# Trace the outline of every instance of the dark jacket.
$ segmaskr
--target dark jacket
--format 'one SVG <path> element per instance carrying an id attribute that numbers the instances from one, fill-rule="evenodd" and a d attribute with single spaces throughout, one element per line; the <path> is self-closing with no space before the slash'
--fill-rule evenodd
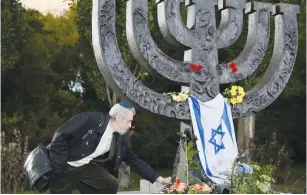
<path id="1" fill-rule="evenodd" d="M 93 153 L 98 145 L 101 138 L 106 128 L 109 121 L 109 116 L 98 112 L 87 112 L 76 115 L 59 128 L 57 130 L 50 145 L 50 158 L 55 172 L 59 173 L 68 168 L 67 162 L 79 160 Z M 114 157 L 104 165 L 109 172 L 117 178 L 118 176 L 119 167 L 122 161 L 126 162 L 128 165 L 145 179 L 153 183 L 158 178 L 158 173 L 131 151 L 130 140 L 128 134 L 118 135 L 115 151 L 116 151 Z"/>

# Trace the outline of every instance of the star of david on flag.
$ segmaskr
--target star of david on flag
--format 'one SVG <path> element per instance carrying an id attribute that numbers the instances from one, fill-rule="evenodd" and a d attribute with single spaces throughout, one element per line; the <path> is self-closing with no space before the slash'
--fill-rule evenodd
<path id="1" fill-rule="evenodd" d="M 209 143 L 213 144 L 214 145 L 215 153 L 216 155 L 221 149 L 225 149 L 225 147 L 222 141 L 223 137 L 225 133 L 226 132 L 222 132 L 222 125 L 219 125 L 217 129 L 218 130 L 212 129 L 212 136 L 209 141 Z M 222 137 L 219 139 L 220 138 L 215 138 L 219 135 Z M 220 140 L 220 143 L 218 143 L 219 141 Z"/>
<path id="2" fill-rule="evenodd" d="M 205 103 L 198 100 L 193 96 L 189 96 L 189 102 L 193 131 L 198 140 L 196 142 L 197 148 L 199 152 L 199 157 L 203 171 L 211 180 L 218 184 L 230 183 L 229 178 L 231 173 L 231 169 L 238 152 L 231 112 L 231 108 L 227 100 L 219 93 L 214 99 L 206 102 Z"/>

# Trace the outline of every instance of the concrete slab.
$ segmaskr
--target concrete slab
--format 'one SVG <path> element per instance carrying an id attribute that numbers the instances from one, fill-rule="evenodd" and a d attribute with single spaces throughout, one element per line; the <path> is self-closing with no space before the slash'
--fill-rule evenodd
<path id="1" fill-rule="evenodd" d="M 117 194 L 140 194 L 140 191 L 120 191 L 122 192 L 118 192 Z"/>

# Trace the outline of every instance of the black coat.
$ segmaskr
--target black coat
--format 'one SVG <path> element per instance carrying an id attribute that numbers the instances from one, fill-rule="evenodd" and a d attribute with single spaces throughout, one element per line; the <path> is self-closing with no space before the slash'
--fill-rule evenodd
<path id="1" fill-rule="evenodd" d="M 50 158 L 55 172 L 59 173 L 68 168 L 67 162 L 79 160 L 93 153 L 98 145 L 101 138 L 106 128 L 109 121 L 109 116 L 98 112 L 87 112 L 76 115 L 59 128 L 57 130 L 49 147 L 50 149 Z M 119 167 L 122 161 L 126 162 L 128 165 L 145 179 L 153 183 L 158 178 L 158 173 L 147 164 L 136 156 L 131 149 L 130 140 L 128 134 L 119 135 L 117 139 L 114 158 L 104 165 L 109 172 L 117 178 Z"/>

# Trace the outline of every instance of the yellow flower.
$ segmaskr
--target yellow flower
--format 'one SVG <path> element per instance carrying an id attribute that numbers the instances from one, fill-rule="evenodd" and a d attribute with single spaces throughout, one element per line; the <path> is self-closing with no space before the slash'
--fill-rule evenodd
<path id="1" fill-rule="evenodd" d="M 242 87 L 238 87 L 238 92 L 244 97 L 245 96 L 245 92 L 243 88 Z"/>
<path id="2" fill-rule="evenodd" d="M 207 184 L 203 184 L 203 188 L 202 191 L 205 192 L 211 192 L 212 190 Z"/>
<path id="3" fill-rule="evenodd" d="M 236 104 L 237 103 L 237 99 L 235 98 L 231 98 L 230 101 L 231 104 Z"/>
<path id="4" fill-rule="evenodd" d="M 172 98 L 174 101 L 179 102 L 179 96 L 175 95 L 173 95 Z"/>
<path id="5" fill-rule="evenodd" d="M 204 192 L 211 192 L 212 190 L 212 189 L 208 187 L 205 187 L 201 190 Z"/>
<path id="6" fill-rule="evenodd" d="M 238 96 L 236 99 L 237 103 L 241 103 L 243 101 L 243 97 L 242 96 Z"/>
<path id="7" fill-rule="evenodd" d="M 245 92 L 244 91 L 244 89 L 243 88 L 239 86 L 238 89 L 239 93 Z"/>
<path id="8" fill-rule="evenodd" d="M 231 90 L 237 90 L 238 88 L 239 87 L 235 85 L 231 87 Z"/>
<path id="9" fill-rule="evenodd" d="M 233 96 L 237 94 L 237 90 L 235 89 L 236 90 L 231 89 L 230 93 L 232 97 Z"/>
<path id="10" fill-rule="evenodd" d="M 175 93 L 170 94 L 173 101 L 178 102 L 186 101 L 189 96 L 188 94 L 184 92 L 180 92 L 178 95 Z"/>
<path id="11" fill-rule="evenodd" d="M 184 97 L 180 96 L 178 96 L 178 102 L 180 102 L 185 101 Z"/>
<path id="12" fill-rule="evenodd" d="M 246 95 L 244 91 L 239 94 L 243 97 Z"/>
<path id="13" fill-rule="evenodd" d="M 233 96 L 237 94 L 237 88 L 238 90 L 237 86 L 232 86 L 230 90 L 230 94 Z"/>
<path id="14" fill-rule="evenodd" d="M 180 101 L 184 101 L 188 98 L 188 94 L 184 93 L 180 92 L 182 93 L 179 93 L 179 99 Z"/>

